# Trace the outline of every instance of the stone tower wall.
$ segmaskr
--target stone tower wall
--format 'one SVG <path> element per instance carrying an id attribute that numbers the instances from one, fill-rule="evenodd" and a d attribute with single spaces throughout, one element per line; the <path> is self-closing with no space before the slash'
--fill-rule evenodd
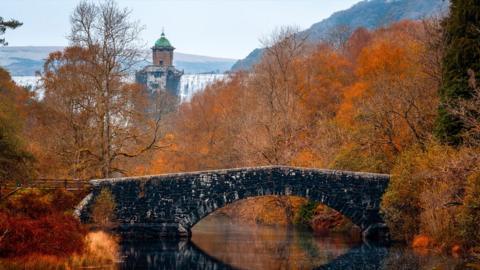
<path id="1" fill-rule="evenodd" d="M 173 52 L 172 50 L 168 50 L 156 49 L 154 47 L 153 52 L 153 64 L 155 65 L 167 67 L 173 66 Z"/>

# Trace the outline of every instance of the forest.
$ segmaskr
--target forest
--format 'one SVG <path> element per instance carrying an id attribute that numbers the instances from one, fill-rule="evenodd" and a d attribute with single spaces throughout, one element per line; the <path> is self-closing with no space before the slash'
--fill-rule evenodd
<path id="1" fill-rule="evenodd" d="M 119 8 L 114 2 L 99 5 L 83 2 L 72 12 L 70 46 L 64 50 L 50 54 L 40 74 L 44 92 L 40 94 L 16 85 L 6 70 L 0 70 L 0 257 L 22 256 L 34 253 L 62 256 L 84 249 L 83 238 L 87 230 L 71 215 L 74 207 L 87 192 L 17 190 L 13 196 L 8 186 L 29 184 L 40 179 L 80 180 L 269 165 L 281 165 L 391 174 L 390 186 L 383 198 L 382 210 L 394 240 L 418 247 L 434 249 L 438 252 L 480 254 L 480 3 L 468 0 L 453 0 L 447 17 L 415 21 L 402 21 L 374 30 L 359 28 L 351 33 L 339 28 L 320 44 L 312 44 L 294 27 L 282 27 L 262 41 L 265 48 L 262 60 L 249 71 L 232 72 L 227 79 L 214 83 L 184 104 L 165 94 L 152 94 L 125 79 L 139 54 L 137 40 L 142 26 L 130 19 L 128 10 Z M 248 219 L 264 222 L 303 223 L 310 225 L 316 214 L 338 221 L 338 217 L 319 206 L 298 198 L 279 197 L 248 200 L 224 211 L 233 215 L 240 213 Z M 286 217 L 287 207 L 297 213 Z M 2 31 L 19 25 L 6 24 Z"/>

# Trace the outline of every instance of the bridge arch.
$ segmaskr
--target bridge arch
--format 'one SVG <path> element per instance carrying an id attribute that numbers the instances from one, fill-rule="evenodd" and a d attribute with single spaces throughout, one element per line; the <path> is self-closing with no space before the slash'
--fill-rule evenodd
<path id="1" fill-rule="evenodd" d="M 116 204 L 117 231 L 126 236 L 147 235 L 153 237 L 189 237 L 191 233 L 190 229 L 199 221 L 216 210 L 236 201 L 251 197 L 271 195 L 287 195 L 303 197 L 323 204 L 341 213 L 362 229 L 365 238 L 388 237 L 388 231 L 380 214 L 380 206 L 381 198 L 388 185 L 389 175 L 300 168 L 280 166 L 264 167 L 246 168 L 162 175 L 156 176 L 93 180 L 93 192 L 77 207 L 77 215 L 85 222 L 89 222 L 92 204 L 102 189 L 110 189 L 115 198 Z"/>

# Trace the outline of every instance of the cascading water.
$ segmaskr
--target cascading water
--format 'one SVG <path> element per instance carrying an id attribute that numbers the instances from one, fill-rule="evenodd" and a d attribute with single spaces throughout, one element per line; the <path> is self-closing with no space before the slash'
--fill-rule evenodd
<path id="1" fill-rule="evenodd" d="M 224 79 L 227 76 L 223 74 L 187 74 L 182 76 L 180 83 L 180 92 L 179 90 L 181 102 L 189 102 L 195 93 L 203 91 L 208 85 L 213 83 L 216 81 Z"/>
<path id="2" fill-rule="evenodd" d="M 213 83 L 219 80 L 225 79 L 227 75 L 223 74 L 187 74 L 182 76 L 180 83 L 180 89 L 179 91 L 181 102 L 186 102 L 190 101 L 194 94 L 203 91 L 208 85 Z M 13 80 L 22 86 L 29 86 L 36 90 L 39 84 L 40 77 L 32 76 L 19 76 L 17 77 L 13 77 Z M 43 96 L 43 91 L 39 91 L 39 97 L 42 98 Z M 133 75 L 129 81 L 134 81 Z"/>

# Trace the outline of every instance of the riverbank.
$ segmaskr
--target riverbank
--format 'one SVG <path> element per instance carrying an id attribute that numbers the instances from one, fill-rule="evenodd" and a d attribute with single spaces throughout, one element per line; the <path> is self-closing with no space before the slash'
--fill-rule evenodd
<path id="1" fill-rule="evenodd" d="M 336 211 L 324 205 L 316 203 L 310 202 L 304 198 L 291 196 L 287 197 L 283 196 L 265 196 L 263 197 L 255 197 L 242 200 L 226 206 L 212 214 L 217 217 L 222 216 L 232 221 L 243 224 L 292 227 L 297 226 L 307 228 L 313 231 L 313 233 L 318 235 L 327 234 L 332 232 L 343 233 L 347 233 L 351 235 L 360 234 L 360 229 L 344 216 Z"/>

